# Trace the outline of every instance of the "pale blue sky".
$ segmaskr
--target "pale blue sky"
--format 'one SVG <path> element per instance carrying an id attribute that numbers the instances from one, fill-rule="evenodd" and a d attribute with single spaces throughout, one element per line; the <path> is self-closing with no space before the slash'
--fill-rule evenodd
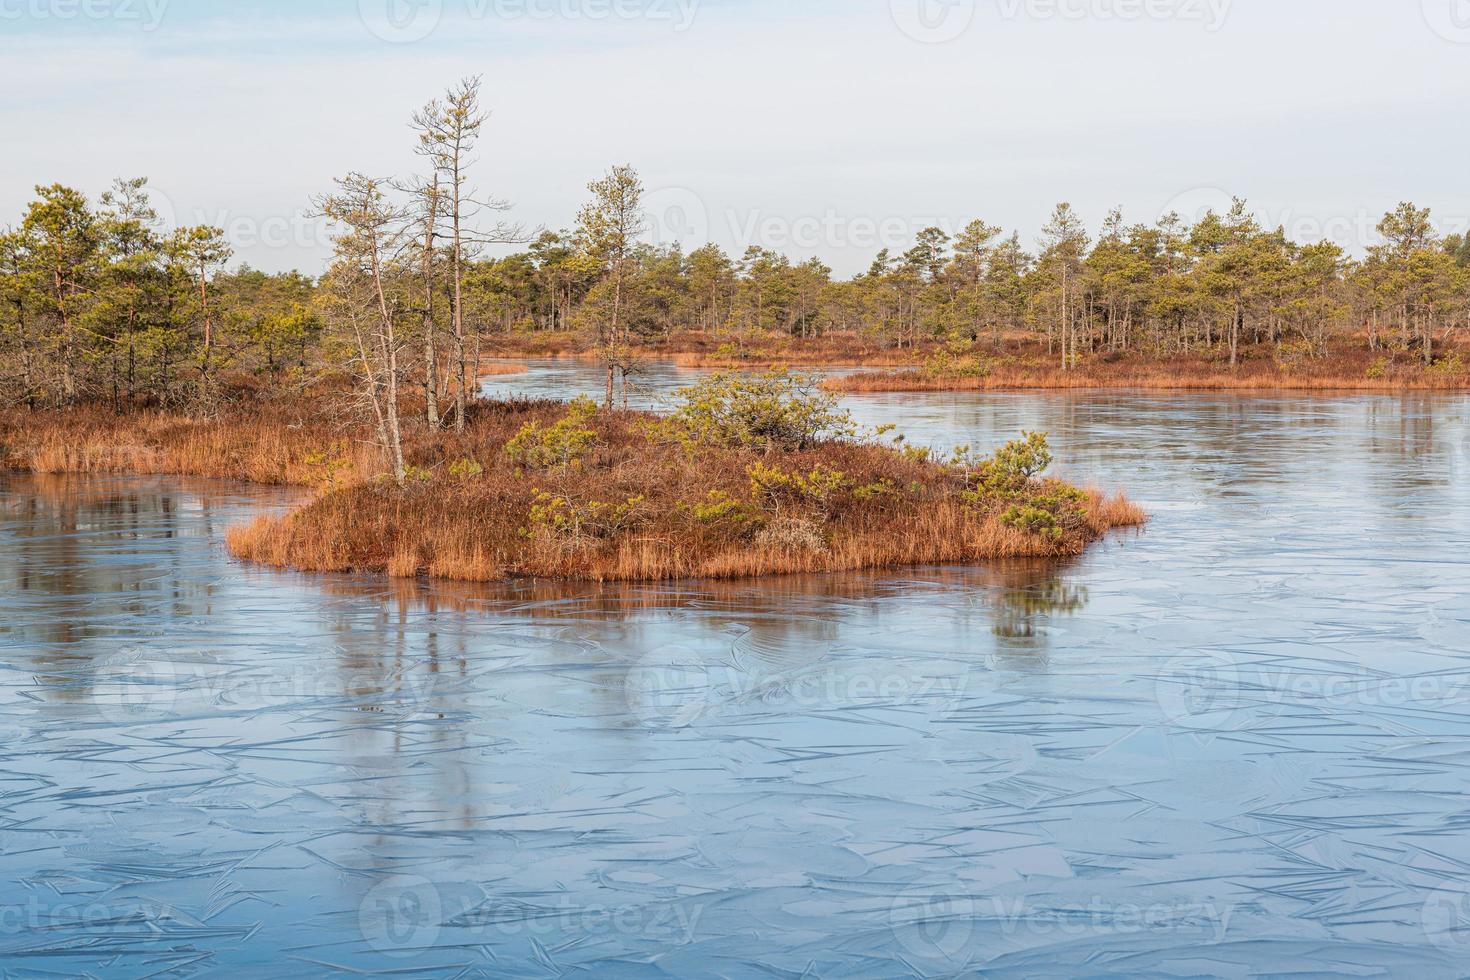
<path id="1" fill-rule="evenodd" d="M 517 204 L 512 216 L 530 227 L 570 225 L 590 180 L 615 161 L 640 168 L 662 233 L 712 238 L 734 253 L 753 243 L 823 258 L 844 275 L 864 267 L 879 246 L 900 247 L 923 224 L 956 227 L 975 216 L 1019 230 L 1029 245 L 1054 202 L 1067 198 L 1095 225 L 1116 204 L 1133 220 L 1153 220 L 1170 205 L 1190 214 L 1235 193 L 1303 239 L 1325 234 L 1361 248 L 1378 216 L 1403 197 L 1431 206 L 1452 231 L 1470 217 L 1470 129 L 1464 121 L 1470 82 L 1470 0 L 361 0 L 206 2 L 199 0 L 0 0 L 0 66 L 6 146 L 0 157 L 0 223 L 13 221 L 37 182 L 69 182 L 95 195 L 115 176 L 148 175 L 177 220 L 225 225 L 242 259 L 264 268 L 319 270 L 327 247 L 303 213 L 310 197 L 346 170 L 405 175 L 416 165 L 406 121 L 414 109 L 461 74 L 482 73 L 493 115 L 476 174 L 482 187 Z"/>

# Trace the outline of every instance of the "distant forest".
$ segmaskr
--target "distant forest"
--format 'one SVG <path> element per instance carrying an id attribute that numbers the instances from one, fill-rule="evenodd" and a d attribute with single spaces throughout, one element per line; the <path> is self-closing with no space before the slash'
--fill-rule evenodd
<path id="1" fill-rule="evenodd" d="M 401 180 L 348 175 L 315 203 L 337 232 L 335 257 L 319 276 L 236 268 L 225 233 L 214 227 L 160 228 L 144 179 L 121 180 L 95 200 L 69 186 L 42 186 L 16 225 L 0 234 L 0 404 L 51 408 L 87 401 L 132 406 L 209 406 L 222 398 L 302 386 L 325 373 L 351 371 L 377 396 L 417 389 L 431 422 L 462 423 L 477 356 L 508 337 L 566 336 L 608 365 L 609 378 L 649 348 L 695 330 L 736 351 L 777 338 L 788 344 L 857 337 L 881 350 L 1042 345 L 1064 371 L 1110 351 L 1162 359 L 1208 351 L 1229 365 L 1262 345 L 1319 357 L 1336 342 L 1406 351 L 1432 365 L 1442 345 L 1470 327 L 1470 237 L 1437 235 L 1428 209 L 1404 202 L 1378 224 L 1381 242 L 1356 259 L 1332 242 L 1296 242 L 1257 221 L 1245 201 L 1191 224 L 1173 214 L 1156 223 L 1132 224 L 1118 211 L 1090 230 L 1067 203 L 1057 205 L 1035 244 L 978 219 L 953 238 L 936 228 L 924 230 L 903 254 L 878 253 L 866 273 L 840 281 L 817 259 L 799 262 L 760 246 L 733 257 L 712 244 L 693 249 L 645 244 L 642 181 L 631 166 L 616 166 L 590 185 L 576 228 L 529 235 L 502 220 L 508 206 L 476 190 L 470 174 L 483 124 L 478 81 L 469 78 L 414 117 L 424 173 Z M 508 243 L 524 250 L 494 258 Z"/>

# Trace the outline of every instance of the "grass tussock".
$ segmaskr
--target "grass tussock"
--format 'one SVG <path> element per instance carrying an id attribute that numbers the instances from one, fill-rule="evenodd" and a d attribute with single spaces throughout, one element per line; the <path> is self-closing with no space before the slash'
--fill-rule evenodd
<path id="1" fill-rule="evenodd" d="M 529 368 L 526 364 L 509 363 L 502 361 L 487 361 L 480 362 L 479 373 L 481 378 L 511 376 L 528 373 Z"/>

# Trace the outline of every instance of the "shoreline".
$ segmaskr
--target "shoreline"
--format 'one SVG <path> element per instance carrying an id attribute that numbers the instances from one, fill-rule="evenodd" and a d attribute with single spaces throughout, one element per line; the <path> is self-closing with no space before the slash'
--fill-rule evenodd
<path id="1" fill-rule="evenodd" d="M 1369 349 L 1366 344 L 1333 349 L 1320 358 L 1286 366 L 1248 354 L 1234 367 L 1193 355 L 1154 360 L 1130 356 L 1111 361 L 1088 360 L 1068 372 L 1055 367 L 1053 355 L 1033 346 L 952 356 L 941 347 L 877 351 L 840 343 L 826 349 L 781 351 L 736 358 L 709 351 L 706 345 L 687 341 L 667 348 L 652 347 L 639 353 L 644 360 L 674 367 L 751 373 L 783 369 L 814 373 L 831 368 L 851 372 L 824 380 L 823 389 L 836 394 L 1091 390 L 1297 393 L 1310 391 L 1376 393 L 1417 392 L 1470 393 L 1470 352 L 1446 344 L 1435 366 L 1425 366 L 1417 355 Z M 597 353 L 559 345 L 486 354 L 498 374 L 516 374 L 515 366 L 538 360 L 597 362 Z M 954 371 L 955 362 L 971 370 Z"/>

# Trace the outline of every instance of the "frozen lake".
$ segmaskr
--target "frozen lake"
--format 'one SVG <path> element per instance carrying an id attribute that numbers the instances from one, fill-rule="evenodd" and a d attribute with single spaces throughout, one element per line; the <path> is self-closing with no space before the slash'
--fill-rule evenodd
<path id="1" fill-rule="evenodd" d="M 1050 432 L 1063 477 L 1127 491 L 1155 517 L 1146 534 L 1116 536 L 1067 567 L 1031 564 L 660 587 L 476 587 L 278 573 L 239 566 L 223 552 L 224 529 L 290 499 L 280 491 L 176 479 L 0 477 L 0 965 L 17 975 L 724 976 L 1462 976 L 1470 950 L 1470 398 L 1432 396 L 1256 397 L 1200 393 L 1063 393 L 862 396 L 849 402 L 864 423 L 894 422 L 917 444 L 993 446 L 1027 428 Z M 561 361 L 487 384 L 493 392 L 564 396 L 600 388 L 592 366 Z M 637 397 L 645 403 L 696 375 L 658 367 Z"/>

